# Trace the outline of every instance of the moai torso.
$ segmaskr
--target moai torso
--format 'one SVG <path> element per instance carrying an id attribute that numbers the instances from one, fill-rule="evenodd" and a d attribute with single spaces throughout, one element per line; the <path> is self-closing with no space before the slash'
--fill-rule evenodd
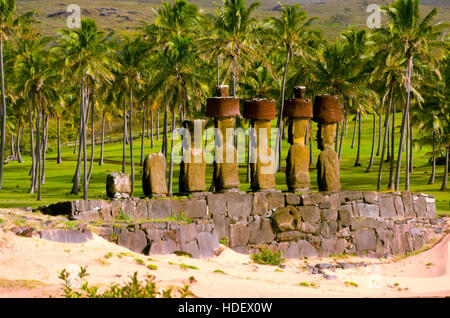
<path id="1" fill-rule="evenodd" d="M 142 179 L 144 195 L 147 196 L 158 196 L 167 194 L 166 171 L 166 161 L 165 156 L 161 153 L 154 153 L 146 156 L 143 166 L 143 179 Z"/>

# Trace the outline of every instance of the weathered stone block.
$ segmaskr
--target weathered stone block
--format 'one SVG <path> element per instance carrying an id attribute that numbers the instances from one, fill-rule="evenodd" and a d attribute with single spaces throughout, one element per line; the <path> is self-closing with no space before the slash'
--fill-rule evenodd
<path id="1" fill-rule="evenodd" d="M 327 221 L 336 220 L 338 215 L 338 211 L 335 209 L 321 209 L 320 211 L 321 219 Z"/>
<path id="2" fill-rule="evenodd" d="M 375 218 L 380 216 L 380 208 L 378 205 L 361 203 L 357 203 L 353 205 L 353 206 L 359 216 L 364 217 L 371 217 Z"/>
<path id="3" fill-rule="evenodd" d="M 282 241 L 280 242 L 289 241 L 293 241 L 298 239 L 302 237 L 302 233 L 298 231 L 288 231 L 286 232 L 282 232 L 277 234 L 276 236 L 277 240 Z"/>
<path id="4" fill-rule="evenodd" d="M 189 224 L 185 224 L 180 226 L 179 230 L 177 232 L 176 240 L 178 243 L 182 243 L 182 244 L 190 242 L 196 239 L 197 235 L 198 235 L 197 230 L 196 224 L 195 223 L 191 223 Z"/>
<path id="5" fill-rule="evenodd" d="M 252 206 L 253 200 L 252 196 L 248 194 L 234 193 L 226 193 L 227 201 L 227 205 L 228 217 L 236 219 L 246 217 L 250 215 L 252 210 Z"/>
<path id="6" fill-rule="evenodd" d="M 414 209 L 414 203 L 412 194 L 409 192 L 401 192 L 401 196 L 403 203 L 405 215 L 407 217 L 413 217 L 415 216 Z"/>
<path id="7" fill-rule="evenodd" d="M 285 198 L 283 193 L 274 191 L 272 192 L 268 192 L 267 195 L 268 209 L 270 210 L 284 207 L 285 205 Z"/>
<path id="8" fill-rule="evenodd" d="M 340 191 L 339 194 L 341 201 L 342 204 L 346 202 L 350 202 L 363 199 L 363 195 L 361 191 Z"/>
<path id="9" fill-rule="evenodd" d="M 122 230 L 120 234 L 118 236 L 118 240 L 117 244 L 121 246 L 125 247 L 137 253 L 143 253 L 147 246 L 148 245 L 146 236 L 143 230 L 135 230 L 134 232 L 130 232 L 126 230 Z"/>
<path id="10" fill-rule="evenodd" d="M 229 226 L 230 236 L 230 247 L 241 246 L 246 246 L 248 243 L 250 236 L 250 232 L 248 227 L 244 224 L 240 223 L 235 223 L 237 224 L 232 224 Z"/>
<path id="11" fill-rule="evenodd" d="M 226 213 L 226 202 L 227 198 L 225 194 L 221 193 L 216 193 L 218 194 L 210 194 L 207 196 L 207 200 L 209 211 L 213 216 L 220 215 L 225 215 Z"/>
<path id="12" fill-rule="evenodd" d="M 219 244 L 219 241 L 217 235 L 215 231 L 211 233 L 207 232 L 203 232 L 199 233 L 197 239 L 201 258 L 206 258 L 213 257 L 214 255 L 214 251 L 218 248 Z"/>
<path id="13" fill-rule="evenodd" d="M 149 218 L 152 219 L 160 218 L 162 219 L 173 216 L 172 215 L 172 200 L 160 199 L 156 199 L 152 200 L 147 201 L 147 207 Z"/>
<path id="14" fill-rule="evenodd" d="M 301 216 L 299 212 L 296 207 L 291 206 L 280 208 L 276 209 L 273 218 L 274 226 L 281 232 L 297 230 L 301 222 Z"/>
<path id="15" fill-rule="evenodd" d="M 414 205 L 414 211 L 418 218 L 419 217 L 427 217 L 427 209 L 426 198 L 421 196 L 419 197 L 413 195 Z"/>
<path id="16" fill-rule="evenodd" d="M 172 211 L 173 215 L 176 215 L 182 213 L 185 217 L 193 219 L 200 218 L 205 218 L 207 215 L 207 209 L 206 200 L 202 199 L 190 199 L 184 200 L 172 200 Z"/>
<path id="17" fill-rule="evenodd" d="M 399 196 L 394 196 L 393 200 L 396 213 L 398 217 L 404 217 L 405 215 L 405 210 L 403 204 L 402 198 Z"/>
<path id="18" fill-rule="evenodd" d="M 346 244 L 346 240 L 344 239 L 330 239 L 322 238 L 320 252 L 319 250 L 319 255 L 323 257 L 326 257 L 332 255 L 342 254 L 344 251 Z"/>
<path id="19" fill-rule="evenodd" d="M 113 198 L 124 198 L 129 197 L 131 191 L 129 175 L 128 174 L 120 173 L 113 172 L 107 176 L 106 188 L 108 197 Z"/>
<path id="20" fill-rule="evenodd" d="M 193 258 L 200 258 L 200 250 L 198 245 L 197 240 L 187 243 L 181 244 L 180 245 L 180 251 L 183 252 L 190 254 Z"/>
<path id="21" fill-rule="evenodd" d="M 267 196 L 265 192 L 257 192 L 253 194 L 252 210 L 251 215 L 266 215 L 269 209 L 268 208 L 268 203 Z"/>
<path id="22" fill-rule="evenodd" d="M 362 229 L 357 229 L 355 233 L 355 241 L 356 247 L 358 251 L 364 251 L 375 250 L 376 248 L 376 236 L 374 230 L 372 229 L 360 228 Z"/>
<path id="23" fill-rule="evenodd" d="M 311 234 L 319 234 L 320 229 L 320 225 L 318 224 L 312 224 L 308 222 L 304 222 L 300 224 L 300 231 L 304 233 Z"/>
<path id="24" fill-rule="evenodd" d="M 83 243 L 87 242 L 90 238 L 91 233 L 84 233 L 81 231 L 70 229 L 67 230 L 63 229 L 45 229 L 40 231 L 40 238 L 46 240 L 64 243 L 72 243 L 76 244 Z"/>
<path id="25" fill-rule="evenodd" d="M 317 251 L 308 241 L 304 240 L 299 240 L 297 243 L 299 257 L 315 257 L 319 256 L 318 252 Z"/>
<path id="26" fill-rule="evenodd" d="M 339 222 L 341 225 L 342 226 L 350 226 L 352 217 L 353 217 L 353 208 L 351 204 L 347 204 L 339 207 L 338 214 Z"/>
<path id="27" fill-rule="evenodd" d="M 255 244 L 270 243 L 274 240 L 274 236 L 270 223 L 267 219 L 257 219 L 248 225 L 250 233 L 249 239 L 249 243 L 251 244 Z"/>
<path id="28" fill-rule="evenodd" d="M 301 203 L 301 199 L 300 196 L 297 195 L 292 193 L 286 193 L 285 196 L 286 205 L 299 205 Z"/>
<path id="29" fill-rule="evenodd" d="M 396 215 L 396 210 L 394 204 L 394 202 L 392 196 L 387 196 L 385 197 L 381 197 L 379 198 L 380 216 L 386 218 L 394 218 Z"/>
<path id="30" fill-rule="evenodd" d="M 372 204 L 377 204 L 378 202 L 378 193 L 374 191 L 364 191 L 363 194 L 363 198 L 365 203 Z"/>
<path id="31" fill-rule="evenodd" d="M 217 233 L 219 240 L 226 237 L 229 237 L 229 231 L 230 219 L 226 217 L 223 215 L 215 215 L 214 217 L 213 215 L 213 220 L 214 228 Z"/>
<path id="32" fill-rule="evenodd" d="M 314 206 L 299 206 L 298 209 L 303 221 L 305 222 L 314 223 L 319 223 L 320 221 L 320 210 L 318 207 Z"/>
<path id="33" fill-rule="evenodd" d="M 317 205 L 323 202 L 324 202 L 324 197 L 322 194 L 318 193 L 303 193 L 305 194 L 301 194 L 302 201 L 302 205 L 306 206 Z"/>

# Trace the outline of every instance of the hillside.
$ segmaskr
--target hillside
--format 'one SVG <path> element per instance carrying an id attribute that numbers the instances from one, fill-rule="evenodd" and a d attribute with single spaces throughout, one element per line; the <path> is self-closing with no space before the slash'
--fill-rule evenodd
<path id="1" fill-rule="evenodd" d="M 366 10 L 369 3 L 386 4 L 391 1 L 385 0 L 348 0 L 344 1 L 340 0 L 287 0 L 281 2 L 300 3 L 310 16 L 319 18 L 316 24 L 324 33 L 325 37 L 331 40 L 336 38 L 342 30 L 346 29 L 350 25 L 361 27 L 365 26 L 368 15 Z M 140 25 L 141 21 L 151 22 L 153 18 L 153 8 L 159 4 L 162 0 L 100 0 L 96 1 L 76 0 L 82 10 L 82 17 L 94 18 L 104 30 L 124 31 L 133 29 Z M 40 12 L 41 29 L 45 35 L 56 35 L 59 29 L 66 27 L 66 7 L 73 2 L 37 0 L 17 0 L 17 6 L 20 14 L 30 10 L 36 10 Z M 434 6 L 439 8 L 438 15 L 436 21 L 450 21 L 450 2 L 446 0 L 421 0 L 423 12 L 429 12 Z M 261 5 L 256 13 L 260 18 L 277 15 L 279 11 L 278 0 L 260 0 Z M 214 11 L 217 1 L 209 0 L 190 0 L 205 11 Z M 255 2 L 248 0 L 248 3 Z"/>

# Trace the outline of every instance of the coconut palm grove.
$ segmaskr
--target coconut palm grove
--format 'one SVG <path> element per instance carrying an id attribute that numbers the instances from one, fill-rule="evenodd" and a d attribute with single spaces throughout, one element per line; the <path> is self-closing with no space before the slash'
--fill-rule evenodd
<path id="1" fill-rule="evenodd" d="M 306 98 L 313 100 L 317 95 L 328 94 L 339 97 L 343 119 L 337 123 L 335 149 L 338 154 L 342 188 L 348 190 L 406 191 L 425 192 L 435 195 L 438 214 L 449 214 L 450 196 L 447 191 L 450 150 L 450 47 L 449 22 L 436 20 L 438 9 L 420 10 L 419 0 L 395 0 L 381 7 L 382 22 L 377 27 L 351 26 L 332 41 L 314 23 L 318 20 L 296 4 L 280 3 L 280 10 L 272 17 L 258 18 L 255 12 L 260 3 L 241 0 L 220 0 L 213 12 L 207 12 L 185 0 L 164 1 L 153 9 L 154 21 L 144 21 L 134 29 L 113 32 L 100 29 L 95 20 L 81 16 L 80 26 L 61 28 L 53 38 L 41 34 L 37 11 L 18 15 L 15 0 L 0 0 L 1 143 L 0 148 L 0 207 L 35 207 L 56 202 L 80 199 L 105 198 L 106 175 L 114 171 L 130 174 L 132 196 L 142 196 L 142 165 L 147 154 L 161 152 L 166 158 L 169 195 L 178 196 L 179 167 L 173 160 L 175 138 L 173 132 L 185 119 L 206 118 L 206 99 L 215 95 L 218 86 L 228 85 L 230 96 L 239 97 L 241 101 L 257 98 L 272 98 L 276 104 L 276 119 L 272 121 L 272 128 L 279 128 L 281 133 L 272 147 L 278 147 L 280 166 L 276 175 L 276 189 L 287 191 L 285 175 L 288 145 L 287 120 L 283 115 L 284 101 L 292 97 L 294 87 L 306 86 Z M 312 121 L 306 139 L 310 151 L 311 190 L 316 190 L 317 124 Z M 238 164 L 242 192 L 250 189 L 248 162 Z M 236 126 L 246 128 L 251 123 L 245 118 L 237 117 Z M 213 171 L 213 166 L 208 164 L 206 178 L 209 184 Z M 214 126 L 209 117 L 206 126 Z"/>

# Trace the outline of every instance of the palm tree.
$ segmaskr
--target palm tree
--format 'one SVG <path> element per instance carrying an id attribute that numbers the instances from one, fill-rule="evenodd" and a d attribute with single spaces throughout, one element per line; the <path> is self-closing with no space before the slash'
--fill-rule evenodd
<path id="1" fill-rule="evenodd" d="M 41 147 L 41 136 L 44 137 L 45 133 L 41 134 L 41 121 L 45 114 L 49 112 L 49 106 L 53 100 L 55 100 L 57 95 L 55 88 L 58 81 L 58 77 L 50 63 L 50 54 L 46 47 L 52 38 L 38 38 L 34 40 L 22 40 L 18 42 L 18 48 L 17 55 L 14 67 L 16 78 L 20 79 L 18 88 L 27 99 L 31 130 L 33 128 L 31 124 L 32 118 L 31 110 L 34 108 L 36 116 L 36 135 L 35 158 L 34 170 L 32 173 L 32 182 L 29 193 L 33 193 L 35 188 L 35 183 L 37 183 L 38 191 L 37 201 L 41 199 L 41 187 L 44 162 L 41 163 L 42 155 L 41 149 L 46 147 Z M 33 138 L 31 142 L 33 148 Z"/>
<path id="2" fill-rule="evenodd" d="M 300 9 L 300 5 L 298 4 L 292 5 L 279 3 L 282 10 L 280 18 L 271 18 L 269 21 L 269 28 L 270 36 L 276 44 L 274 47 L 281 49 L 285 55 L 285 60 L 281 88 L 281 105 L 278 117 L 277 126 L 278 127 L 276 151 L 278 151 L 278 170 L 281 165 L 281 133 L 282 129 L 284 102 L 285 98 L 286 82 L 289 66 L 290 59 L 295 55 L 299 55 L 304 57 L 309 55 L 307 41 L 310 41 L 308 29 L 311 24 L 316 18 L 309 19 L 305 11 Z"/>
<path id="3" fill-rule="evenodd" d="M 148 61 L 149 46 L 147 41 L 144 41 L 142 37 L 138 36 L 134 38 L 124 36 L 120 51 L 118 53 L 118 61 L 121 66 L 119 70 L 121 77 L 125 82 L 129 92 L 129 124 L 130 148 L 131 170 L 131 197 L 134 192 L 135 175 L 134 168 L 133 141 L 133 132 L 132 128 L 133 116 L 133 104 L 134 102 L 133 93 L 136 88 L 135 85 L 140 85 L 143 81 L 143 74 L 142 70 L 145 69 L 145 65 Z"/>
<path id="4" fill-rule="evenodd" d="M 105 36 L 104 32 L 98 30 L 95 21 L 90 19 L 82 19 L 80 29 L 65 29 L 60 31 L 61 39 L 57 48 L 62 50 L 62 54 L 65 58 L 65 64 L 68 72 L 77 78 L 80 84 L 80 110 L 81 144 L 83 149 L 78 150 L 83 151 L 84 167 L 83 194 L 83 198 L 87 200 L 88 194 L 87 155 L 86 145 L 87 126 L 90 97 L 94 85 L 99 78 L 105 81 L 109 81 L 114 77 L 109 67 L 113 64 L 108 54 L 108 44 L 109 36 Z M 77 171 L 74 186 L 72 193 L 77 193 L 79 186 L 79 174 Z"/>
<path id="5" fill-rule="evenodd" d="M 14 32 L 14 29 L 20 24 L 23 30 L 35 20 L 31 19 L 35 12 L 29 12 L 19 17 L 15 16 L 16 0 L 0 0 L 0 70 L 1 90 L 2 98 L 0 112 L 0 128 L 1 132 L 0 143 L 0 191 L 2 186 L 5 154 L 6 134 L 6 116 L 7 118 L 6 101 L 5 77 L 4 66 L 4 53 L 3 48 L 4 44 Z"/>
<path id="6" fill-rule="evenodd" d="M 200 110 L 206 94 L 207 88 L 205 84 L 207 81 L 204 68 L 198 55 L 198 49 L 194 44 L 194 40 L 190 37 L 185 38 L 179 35 L 174 35 L 168 42 L 168 44 L 164 50 L 158 52 L 151 62 L 151 69 L 157 70 L 153 75 L 153 88 L 158 92 L 161 102 L 167 106 L 171 105 L 172 115 L 172 138 L 170 164 L 169 179 L 169 194 L 173 194 L 173 160 L 174 134 L 176 126 L 176 113 L 178 112 L 181 117 L 195 109 Z"/>
<path id="7" fill-rule="evenodd" d="M 397 162 L 395 182 L 395 190 L 399 190 L 401 164 L 402 158 L 402 150 L 404 146 L 407 126 L 410 111 L 411 97 L 411 80 L 413 75 L 414 59 L 420 59 L 432 69 L 436 68 L 434 58 L 432 54 L 432 48 L 441 43 L 437 41 L 441 37 L 440 28 L 444 25 L 430 25 L 433 19 L 437 13 L 436 9 L 431 10 L 422 21 L 421 19 L 419 5 L 419 0 L 396 0 L 388 5 L 382 7 L 383 12 L 390 18 L 390 24 L 376 31 L 394 36 L 389 39 L 392 46 L 396 48 L 397 52 L 402 52 L 402 56 L 407 61 L 405 73 L 406 81 L 406 103 L 403 114 L 399 147 Z M 409 185 L 409 165 L 406 168 L 406 188 L 408 191 Z"/>
<path id="8" fill-rule="evenodd" d="M 258 21 L 253 17 L 254 11 L 260 6 L 260 2 L 254 2 L 247 7 L 244 0 L 223 0 L 222 4 L 218 5 L 215 15 L 209 15 L 213 22 L 217 38 L 213 39 L 214 42 L 220 42 L 222 47 L 232 59 L 233 67 L 233 96 L 236 96 L 237 92 L 239 58 L 243 52 L 263 60 L 256 52 L 249 47 L 247 43 L 252 26 Z"/>

